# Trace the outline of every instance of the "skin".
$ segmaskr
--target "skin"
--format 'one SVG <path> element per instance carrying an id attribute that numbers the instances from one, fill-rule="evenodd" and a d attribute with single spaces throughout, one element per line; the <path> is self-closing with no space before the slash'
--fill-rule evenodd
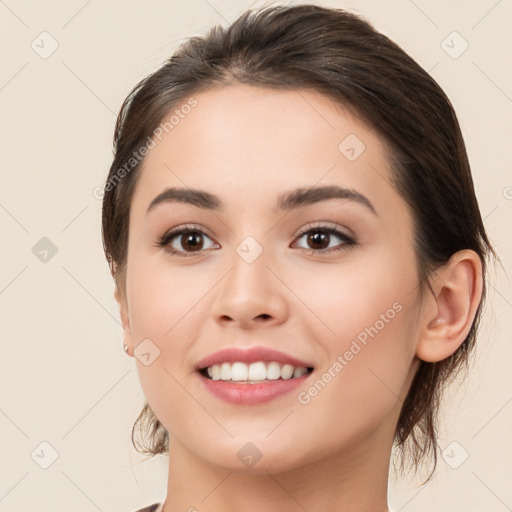
<path id="1" fill-rule="evenodd" d="M 435 294 L 420 297 L 413 244 L 412 217 L 408 206 L 391 185 L 387 151 L 378 134 L 329 98 L 311 90 L 285 91 L 236 84 L 193 95 L 199 103 L 145 158 L 131 205 L 127 265 L 115 292 L 131 357 L 142 340 L 149 338 L 161 353 L 148 367 L 135 358 L 142 389 L 151 407 L 170 435 L 169 480 L 164 512 L 195 510 L 214 512 L 277 510 L 286 512 L 335 510 L 387 512 L 388 471 L 393 438 L 401 406 L 421 359 L 434 362 L 450 356 L 464 340 L 470 328 L 482 291 L 481 264 L 474 251 L 460 251 L 432 277 Z M 249 406 L 228 404 L 207 392 L 194 369 L 196 362 L 219 349 L 232 345 L 272 347 L 312 363 L 316 372 L 300 389 L 263 404 Z M 370 200 L 378 214 L 352 200 L 328 200 L 279 213 L 272 211 L 278 194 L 296 188 L 335 184 L 358 191 Z M 307 405 L 297 401 L 298 392 L 306 390 L 349 349 L 353 340 L 397 303 L 402 308 Z M 183 203 L 162 204 L 145 214 L 152 199 L 169 186 L 199 188 L 221 197 L 224 210 L 213 212 Z M 192 222 L 204 231 L 202 252 L 193 252 L 180 234 L 172 242 L 174 249 L 189 253 L 190 257 L 176 257 L 154 243 L 169 229 Z M 298 239 L 298 229 L 326 223 L 356 237 L 356 246 L 343 246 L 343 241 L 332 234 L 324 246 L 308 243 L 307 234 Z M 337 148 L 348 134 L 356 134 L 367 148 L 354 162 L 347 159 Z M 252 236 L 264 250 L 254 262 L 248 264 L 235 250 L 246 236 Z M 253 466 L 245 467 L 236 454 L 248 441 L 255 445 L 263 457 Z M 344 248 L 329 254 L 314 254 L 312 248 Z"/>

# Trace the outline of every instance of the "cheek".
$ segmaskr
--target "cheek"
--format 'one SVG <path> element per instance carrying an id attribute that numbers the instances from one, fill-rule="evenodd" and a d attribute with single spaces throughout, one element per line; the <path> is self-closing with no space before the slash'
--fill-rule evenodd
<path id="1" fill-rule="evenodd" d="M 157 263 L 152 266 L 146 261 L 142 264 L 132 266 L 132 275 L 128 271 L 127 280 L 129 297 L 130 327 L 136 354 L 141 354 L 144 346 L 150 354 L 157 353 L 156 358 L 152 354 L 150 364 L 145 365 L 142 358 L 135 358 L 140 385 L 147 401 L 158 419 L 170 433 L 176 428 L 176 412 L 191 402 L 190 396 L 186 391 L 185 381 L 191 362 L 189 354 L 193 341 L 199 337 L 199 324 L 193 320 L 203 306 L 200 300 L 207 290 L 201 290 L 198 282 L 191 281 L 190 274 L 192 267 L 186 272 L 174 270 L 170 272 L 169 268 Z"/>
<path id="2" fill-rule="evenodd" d="M 312 387 L 305 390 L 299 401 L 309 411 L 316 411 L 307 418 L 313 430 L 322 424 L 332 424 L 333 431 L 343 430 L 363 433 L 376 426 L 394 407 L 402 404 L 408 386 L 406 381 L 414 355 L 414 326 L 410 319 L 415 315 L 414 286 L 416 278 L 414 263 L 405 257 L 401 261 L 399 256 L 394 259 L 381 255 L 373 261 L 361 261 L 354 265 L 340 266 L 337 272 L 328 269 L 301 280 L 299 295 L 307 298 L 307 305 L 318 317 L 308 314 L 309 334 L 323 350 L 322 367 Z M 337 418 L 338 423 L 332 423 L 333 415 Z"/>
<path id="3" fill-rule="evenodd" d="M 336 333 L 328 347 L 323 341 L 328 357 L 326 362 L 318 371 L 315 380 L 298 395 L 297 400 L 301 409 L 300 415 L 305 423 L 304 428 L 312 435 L 323 430 L 327 440 L 336 440 L 342 445 L 348 445 L 362 439 L 377 428 L 384 422 L 389 426 L 391 436 L 394 430 L 393 412 L 398 413 L 403 403 L 409 387 L 408 376 L 412 361 L 411 349 L 408 345 L 406 311 L 396 302 L 394 308 L 384 309 L 384 319 L 373 320 L 374 316 L 366 314 L 368 321 L 341 320 L 335 325 Z M 374 307 L 375 313 L 382 310 L 378 307 Z"/>
<path id="4" fill-rule="evenodd" d="M 205 295 L 212 284 L 208 282 L 208 274 L 201 270 L 196 271 L 192 265 L 178 269 L 173 267 L 162 257 L 153 257 L 133 258 L 127 277 L 127 291 L 129 299 L 130 323 L 132 334 L 145 337 L 154 337 L 167 345 L 183 331 L 191 319 L 202 306 L 200 298 Z"/>
<path id="5" fill-rule="evenodd" d="M 317 331 L 325 340 L 326 346 L 342 349 L 348 340 L 357 338 L 363 342 L 370 336 L 369 331 L 375 335 L 375 327 L 380 337 L 387 338 L 384 333 L 389 333 L 390 343 L 394 339 L 398 341 L 404 338 L 391 336 L 391 332 L 399 327 L 405 314 L 400 312 L 413 298 L 417 279 L 414 260 L 405 250 L 401 255 L 388 247 L 381 247 L 374 250 L 355 251 L 347 256 L 345 260 L 332 264 L 320 265 L 316 263 L 314 267 L 302 268 L 299 279 L 291 273 L 286 277 L 293 283 L 293 291 L 302 299 L 310 312 L 301 316 L 311 325 L 316 322 Z"/>
<path id="6" fill-rule="evenodd" d="M 143 364 L 144 357 L 135 357 L 140 382 L 145 395 L 153 410 L 159 418 L 165 419 L 173 409 L 172 405 L 187 400 L 187 396 L 180 384 L 190 371 L 195 360 L 192 360 L 191 350 L 200 336 L 210 310 L 208 293 L 213 287 L 218 279 L 215 273 L 199 269 L 194 265 L 172 268 L 168 261 L 162 257 L 157 258 L 146 255 L 134 255 L 130 261 L 127 274 L 127 283 L 128 305 L 130 313 L 130 328 L 136 355 L 149 352 L 148 358 L 151 362 L 147 365 Z"/>

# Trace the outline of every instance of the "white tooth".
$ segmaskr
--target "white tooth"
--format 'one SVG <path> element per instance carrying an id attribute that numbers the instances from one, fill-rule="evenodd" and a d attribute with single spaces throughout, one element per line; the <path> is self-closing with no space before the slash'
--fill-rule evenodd
<path id="1" fill-rule="evenodd" d="M 254 381 L 260 380 L 264 380 L 267 378 L 267 374 L 266 367 L 264 362 L 256 362 L 249 365 L 248 379 Z"/>
<path id="2" fill-rule="evenodd" d="M 299 368 L 295 368 L 293 375 L 294 378 L 300 377 L 305 374 L 307 373 L 307 369 L 303 367 L 297 367 Z"/>
<path id="3" fill-rule="evenodd" d="M 281 376 L 281 367 L 279 363 L 275 362 L 271 362 L 268 364 L 267 371 L 267 379 L 271 380 L 275 380 L 280 378 Z"/>
<path id="4" fill-rule="evenodd" d="M 248 380 L 249 369 L 247 364 L 240 362 L 234 362 L 231 368 L 231 380 L 236 381 L 243 381 Z"/>
<path id="5" fill-rule="evenodd" d="M 285 380 L 290 379 L 292 376 L 294 372 L 294 368 L 293 366 L 289 364 L 284 364 L 281 370 L 281 378 Z"/>
<path id="6" fill-rule="evenodd" d="M 220 379 L 223 380 L 230 380 L 231 378 L 231 363 L 227 362 L 223 362 L 220 368 Z"/>
<path id="7" fill-rule="evenodd" d="M 282 365 L 275 361 L 267 363 L 259 361 L 251 364 L 247 364 L 240 362 L 231 363 L 227 362 L 220 364 L 215 364 L 207 368 L 207 374 L 212 380 L 237 381 L 247 381 L 251 383 L 260 383 L 266 380 L 276 380 L 280 378 L 286 380 L 292 378 L 297 378 L 307 373 L 307 368 L 303 367 L 295 367 L 289 364 Z"/>
<path id="8" fill-rule="evenodd" d="M 216 364 L 211 367 L 212 371 L 212 375 L 211 376 L 212 380 L 220 380 L 221 373 L 220 369 L 220 365 Z"/>

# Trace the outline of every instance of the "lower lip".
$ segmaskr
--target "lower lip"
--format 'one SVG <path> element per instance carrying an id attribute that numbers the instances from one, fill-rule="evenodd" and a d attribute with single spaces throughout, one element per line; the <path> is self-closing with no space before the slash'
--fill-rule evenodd
<path id="1" fill-rule="evenodd" d="M 267 402 L 292 391 L 299 387 L 314 372 L 310 372 L 300 377 L 285 380 L 279 379 L 259 384 L 238 384 L 226 381 L 209 379 L 200 374 L 199 375 L 205 386 L 212 394 L 221 399 L 232 404 L 247 405 L 257 404 Z"/>

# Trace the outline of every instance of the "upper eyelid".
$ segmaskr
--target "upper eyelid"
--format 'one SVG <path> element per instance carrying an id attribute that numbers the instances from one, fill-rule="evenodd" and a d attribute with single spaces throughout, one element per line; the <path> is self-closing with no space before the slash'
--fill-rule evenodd
<path id="1" fill-rule="evenodd" d="M 315 229 L 321 230 L 322 229 L 331 229 L 339 232 L 344 235 L 348 237 L 355 237 L 352 231 L 345 227 L 341 226 L 329 221 L 316 221 L 315 223 L 311 224 L 299 229 L 295 236 L 299 236 L 305 233 Z"/>
<path id="2" fill-rule="evenodd" d="M 342 227 L 330 221 L 316 221 L 312 224 L 306 225 L 298 230 L 294 236 L 300 236 L 314 229 L 330 229 L 338 231 L 348 237 L 352 237 L 356 236 L 348 228 Z M 188 224 L 179 225 L 168 230 L 160 237 L 165 239 L 168 235 L 175 236 L 182 234 L 178 230 L 182 231 L 199 232 L 206 235 L 211 238 L 213 238 L 213 236 L 209 234 L 209 230 L 199 225 Z M 178 231 L 179 232 L 171 233 L 174 231 Z"/>

